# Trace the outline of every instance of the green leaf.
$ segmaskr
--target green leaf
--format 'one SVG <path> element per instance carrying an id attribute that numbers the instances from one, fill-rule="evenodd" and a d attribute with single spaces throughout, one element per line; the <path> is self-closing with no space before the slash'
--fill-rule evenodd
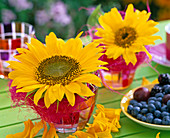
<path id="1" fill-rule="evenodd" d="M 58 112 L 59 102 L 59 100 L 57 100 L 57 107 L 56 114 Z"/>
<path id="2" fill-rule="evenodd" d="M 27 94 L 25 98 L 27 98 L 30 94 L 34 93 L 34 94 L 30 96 L 33 96 L 38 89 L 40 88 L 38 88 L 30 92 L 27 92 Z"/>
<path id="3" fill-rule="evenodd" d="M 101 9 L 101 5 L 98 5 L 96 8 L 89 17 L 87 21 L 88 26 L 89 24 L 88 29 L 90 29 L 94 26 L 100 25 L 99 24 L 98 19 L 100 16 L 101 15 L 105 14 L 104 13 Z"/>

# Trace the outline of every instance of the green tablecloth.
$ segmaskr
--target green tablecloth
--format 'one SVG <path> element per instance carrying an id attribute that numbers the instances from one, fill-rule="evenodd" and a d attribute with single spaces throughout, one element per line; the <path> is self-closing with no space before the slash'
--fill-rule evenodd
<path id="1" fill-rule="evenodd" d="M 34 113 L 32 111 L 25 108 L 24 109 L 19 107 L 13 108 L 11 108 L 11 103 L 12 105 L 8 91 L 8 80 L 6 80 L 0 79 L 0 138 L 4 138 L 8 134 L 12 134 L 23 131 L 24 127 L 24 125 L 23 121 L 30 119 L 34 121 L 38 120 Z M 129 119 L 122 113 L 121 114 L 120 123 L 122 127 L 118 133 L 113 133 L 111 134 L 115 137 L 132 138 L 154 138 L 158 132 L 161 132 L 160 137 L 162 138 L 166 138 L 170 137 L 170 131 L 163 131 L 151 129 L 142 126 L 134 122 Z M 120 101 L 122 97 L 122 96 L 110 91 L 103 87 L 99 89 L 99 93 L 97 99 L 97 104 L 102 104 L 107 108 L 120 108 Z M 132 84 L 128 89 L 122 91 L 120 92 L 124 94 L 129 91 L 129 90 L 141 85 L 143 75 L 144 76 L 149 80 L 152 81 L 158 77 L 158 74 L 150 67 L 146 65 L 138 68 L 135 75 L 135 78 Z M 157 44 L 165 42 L 166 37 L 165 36 L 164 26 L 168 23 L 170 23 L 170 20 L 167 21 L 162 21 L 158 26 L 161 32 L 157 33 L 157 34 L 162 36 L 163 40 L 161 42 L 160 40 L 156 41 L 156 45 Z M 160 73 L 170 73 L 170 68 L 163 66 L 156 64 L 158 63 L 152 62 L 152 66 L 156 68 L 159 72 Z M 91 123 L 92 122 L 92 118 L 91 117 L 90 122 Z M 61 136 L 64 137 L 66 136 Z"/>

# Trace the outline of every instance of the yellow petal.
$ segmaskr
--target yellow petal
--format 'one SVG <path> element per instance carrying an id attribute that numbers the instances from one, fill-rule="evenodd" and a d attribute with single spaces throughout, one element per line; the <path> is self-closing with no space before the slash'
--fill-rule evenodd
<path id="1" fill-rule="evenodd" d="M 77 131 L 73 134 L 75 135 L 79 138 L 95 138 L 92 134 L 81 131 Z"/>
<path id="2" fill-rule="evenodd" d="M 142 86 L 150 84 L 158 84 L 159 83 L 158 79 L 155 79 L 155 80 L 151 82 L 144 77 L 143 76 L 142 82 L 141 86 L 142 84 Z"/>
<path id="3" fill-rule="evenodd" d="M 83 33 L 83 31 L 81 31 L 76 37 L 75 39 L 78 39 Z"/>
<path id="4" fill-rule="evenodd" d="M 151 83 L 151 82 L 144 77 L 142 79 L 142 85 L 152 84 Z"/>
<path id="5" fill-rule="evenodd" d="M 31 39 L 31 43 L 38 51 L 38 56 L 42 58 L 42 59 L 48 57 L 49 56 L 46 49 L 45 45 L 40 42 L 40 41 L 34 38 Z"/>
<path id="6" fill-rule="evenodd" d="M 42 129 L 44 124 L 43 121 L 37 122 L 39 123 L 35 122 L 35 124 L 31 131 L 30 136 L 30 138 L 37 136 L 36 135 L 40 130 L 41 129 Z"/>
<path id="7" fill-rule="evenodd" d="M 18 77 L 15 77 L 17 78 L 13 79 L 11 86 L 12 87 L 16 86 L 22 82 L 29 81 L 33 80 L 34 78 L 29 77 L 31 78 L 28 77 L 24 78 L 20 77 L 22 78 Z"/>
<path id="8" fill-rule="evenodd" d="M 44 97 L 44 102 L 46 107 L 49 108 L 51 104 L 50 101 L 49 97 L 48 96 L 48 91 L 50 89 L 46 89 L 48 90 L 46 91 Z"/>
<path id="9" fill-rule="evenodd" d="M 44 84 L 35 84 L 37 85 L 26 86 L 22 88 L 17 90 L 16 93 L 21 92 L 28 92 L 32 91 L 36 89 L 44 86 Z"/>
<path id="10" fill-rule="evenodd" d="M 87 88 L 87 85 L 80 83 L 79 84 L 81 88 L 81 90 L 76 92 L 78 93 L 77 94 L 81 96 L 91 96 L 95 95 L 89 88 L 88 86 Z"/>
<path id="11" fill-rule="evenodd" d="M 25 126 L 24 131 L 19 133 L 7 135 L 6 138 L 29 138 L 30 134 L 31 131 L 34 126 L 34 125 L 30 119 L 27 120 L 29 121 L 25 121 L 24 124 Z"/>
<path id="12" fill-rule="evenodd" d="M 102 67 L 93 67 L 86 69 L 83 71 L 82 70 L 82 74 L 87 73 L 93 72 L 101 69 L 106 70 L 110 70 L 108 68 L 104 67 L 100 66 Z"/>
<path id="13" fill-rule="evenodd" d="M 66 138 L 78 138 L 76 136 L 70 135 Z"/>
<path id="14" fill-rule="evenodd" d="M 158 79 L 154 79 L 156 80 L 152 81 L 152 84 L 158 84 L 159 83 Z"/>
<path id="15" fill-rule="evenodd" d="M 41 97 L 43 93 L 47 88 L 48 90 L 49 85 L 45 85 L 47 86 L 44 86 L 38 89 L 34 96 L 34 102 L 37 106 L 39 100 Z"/>
<path id="16" fill-rule="evenodd" d="M 48 130 L 46 122 L 44 120 L 44 130 L 42 138 L 48 138 L 46 137 L 47 133 L 47 128 Z"/>
<path id="17" fill-rule="evenodd" d="M 159 131 L 156 136 L 156 138 L 160 138 L 160 135 L 159 137 L 160 133 Z"/>
<path id="18" fill-rule="evenodd" d="M 39 84 L 39 82 L 35 80 L 25 80 L 24 82 L 20 82 L 17 86 L 16 88 L 18 89 L 19 88 L 32 85 Z"/>
<path id="19" fill-rule="evenodd" d="M 45 134 L 44 138 L 55 138 L 53 137 L 58 138 L 59 138 L 56 132 L 56 130 L 54 126 L 55 125 L 50 124 L 50 128 L 46 135 Z"/>
<path id="20" fill-rule="evenodd" d="M 65 87 L 65 94 L 67 99 L 71 106 L 74 106 L 75 104 L 75 97 L 74 93 L 69 92 Z"/>
<path id="21" fill-rule="evenodd" d="M 67 85 L 65 85 L 65 87 L 69 92 L 74 93 L 78 93 L 76 92 L 81 91 L 81 88 L 79 84 L 75 82 L 72 82 Z"/>
<path id="22" fill-rule="evenodd" d="M 54 91 L 53 90 L 53 86 L 51 86 L 50 88 L 49 86 L 48 92 L 48 96 L 51 104 L 52 104 L 57 100 L 58 96 L 58 94 Z"/>
<path id="23" fill-rule="evenodd" d="M 97 76 L 94 74 L 83 74 L 81 75 L 77 78 L 73 80 L 76 81 L 87 83 L 90 83 L 95 85 L 101 87 L 101 79 Z"/>
<path id="24" fill-rule="evenodd" d="M 59 84 L 57 84 L 53 86 L 53 89 L 54 97 L 55 95 L 60 102 L 63 98 L 64 94 L 63 86 Z"/>
<path id="25" fill-rule="evenodd" d="M 59 54 L 60 51 L 59 50 L 57 44 L 57 40 L 58 40 L 56 36 L 52 31 L 50 34 L 46 36 L 45 43 L 46 41 L 47 50 L 48 54 L 52 56 L 58 54 Z"/>

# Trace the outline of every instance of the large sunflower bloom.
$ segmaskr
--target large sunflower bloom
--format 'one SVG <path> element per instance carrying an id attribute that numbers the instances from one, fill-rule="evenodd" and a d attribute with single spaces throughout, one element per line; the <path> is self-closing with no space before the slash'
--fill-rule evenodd
<path id="1" fill-rule="evenodd" d="M 36 39 L 32 38 L 30 43 L 28 43 L 28 50 L 21 48 L 17 49 L 19 55 L 14 56 L 19 61 L 9 61 L 9 67 L 14 70 L 8 74 L 9 78 L 13 80 L 11 86 L 17 86 L 17 92 L 28 92 L 26 93 L 34 92 L 34 103 L 37 105 L 40 98 L 44 96 L 44 103 L 47 108 L 56 101 L 61 101 L 65 96 L 71 105 L 74 106 L 75 102 L 75 94 L 82 96 L 93 96 L 94 94 L 84 83 L 90 83 L 100 87 L 102 81 L 96 75 L 89 73 L 104 67 L 98 67 L 101 65 L 107 64 L 97 59 L 101 56 L 101 48 L 96 48 L 97 44 L 95 43 L 91 43 L 86 46 L 82 49 L 82 42 L 80 38 L 81 33 L 74 39 L 72 38 L 65 42 L 61 39 L 57 38 L 54 33 L 50 33 L 49 36 L 46 36 L 46 46 Z"/>
<path id="2" fill-rule="evenodd" d="M 149 57 L 151 60 L 151 56 L 147 50 L 146 51 L 145 45 L 155 44 L 154 41 L 162 38 L 159 36 L 151 36 L 160 30 L 155 27 L 153 27 L 159 23 L 149 19 L 151 13 L 147 13 L 145 10 L 140 12 L 139 10 L 134 10 L 133 4 L 129 4 L 126 11 L 125 17 L 123 20 L 120 14 L 116 8 L 111 9 L 111 11 L 99 17 L 99 22 L 101 26 L 101 28 L 97 28 L 97 32 L 94 34 L 100 37 L 100 39 L 96 39 L 95 41 L 105 45 L 106 52 L 105 53 L 109 59 L 110 58 L 117 59 L 118 57 L 122 55 L 125 60 L 125 61 L 128 65 L 131 62 L 134 66 L 137 61 L 137 59 L 135 54 L 138 52 L 144 51 Z"/>

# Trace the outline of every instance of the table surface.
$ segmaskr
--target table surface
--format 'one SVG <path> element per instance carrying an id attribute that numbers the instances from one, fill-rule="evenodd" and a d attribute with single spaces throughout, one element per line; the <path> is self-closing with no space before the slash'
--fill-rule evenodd
<path id="1" fill-rule="evenodd" d="M 17 107 L 15 108 L 11 107 L 11 103 L 12 104 L 8 90 L 8 80 L 6 80 L 0 79 L 0 138 L 5 138 L 7 134 L 14 134 L 18 132 L 22 132 L 24 128 L 24 124 L 23 121 L 30 119 L 34 121 L 39 121 L 36 116 L 32 111 L 25 108 Z M 157 133 L 160 132 L 160 138 L 166 138 L 170 137 L 170 131 L 163 131 L 144 127 L 134 122 L 128 118 L 122 113 L 121 112 L 120 121 L 121 127 L 119 132 L 111 134 L 115 137 L 132 138 L 155 138 Z M 122 96 L 122 95 L 117 94 L 103 87 L 100 87 L 96 103 L 104 105 L 107 108 L 120 108 L 120 103 Z M 152 81 L 158 77 L 158 73 L 156 72 L 150 67 L 146 64 L 139 67 L 136 72 L 134 80 L 132 84 L 128 89 L 120 91 L 120 92 L 124 94 L 128 92 L 129 90 L 139 86 L 141 85 L 142 79 L 143 76 L 147 78 L 150 81 Z M 166 21 L 162 21 L 159 25 L 156 26 L 161 30 L 157 34 L 162 36 L 163 40 L 162 41 L 158 40 L 156 41 L 156 45 L 157 44 L 165 42 L 166 36 L 165 38 L 165 33 L 164 28 L 167 23 L 170 23 L 170 20 Z M 170 67 L 166 67 L 158 64 L 152 61 L 151 64 L 159 73 L 170 73 Z M 89 122 L 92 123 L 92 117 Z M 59 137 L 67 137 L 63 135 Z"/>

